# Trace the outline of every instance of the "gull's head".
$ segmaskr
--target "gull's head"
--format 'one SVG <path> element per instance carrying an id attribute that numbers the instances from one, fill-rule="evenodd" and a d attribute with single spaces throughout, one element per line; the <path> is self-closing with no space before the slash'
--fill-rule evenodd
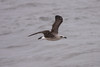
<path id="1" fill-rule="evenodd" d="M 62 35 L 60 35 L 60 38 L 64 38 L 66 39 L 68 38 Z"/>

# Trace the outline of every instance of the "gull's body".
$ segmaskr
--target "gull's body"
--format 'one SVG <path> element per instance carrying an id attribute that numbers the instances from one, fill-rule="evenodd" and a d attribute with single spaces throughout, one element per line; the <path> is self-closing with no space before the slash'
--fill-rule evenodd
<path id="1" fill-rule="evenodd" d="M 55 21 L 53 25 L 52 24 L 52 28 L 51 31 L 47 30 L 42 31 L 29 35 L 30 36 L 41 33 L 45 34 L 43 35 L 45 36 L 41 36 L 40 38 L 37 39 L 44 39 L 48 40 L 53 41 L 59 40 L 63 38 L 68 38 L 61 35 L 58 35 L 58 29 L 60 25 L 63 21 L 63 18 L 61 16 L 57 15 L 55 17 Z"/>

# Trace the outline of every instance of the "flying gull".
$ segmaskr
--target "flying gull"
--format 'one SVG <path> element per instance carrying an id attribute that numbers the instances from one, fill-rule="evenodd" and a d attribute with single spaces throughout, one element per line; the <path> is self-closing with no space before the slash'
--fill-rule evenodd
<path id="1" fill-rule="evenodd" d="M 57 15 L 55 17 L 55 21 L 53 25 L 52 24 L 52 28 L 51 31 L 47 30 L 42 31 L 34 33 L 30 35 L 29 36 L 29 37 L 40 33 L 44 34 L 44 36 L 39 37 L 38 40 L 41 39 L 43 39 L 53 41 L 59 40 L 63 38 L 67 39 L 65 38 L 68 38 L 63 36 L 64 35 L 58 35 L 58 31 L 59 27 L 63 21 L 63 18 L 61 16 Z"/>

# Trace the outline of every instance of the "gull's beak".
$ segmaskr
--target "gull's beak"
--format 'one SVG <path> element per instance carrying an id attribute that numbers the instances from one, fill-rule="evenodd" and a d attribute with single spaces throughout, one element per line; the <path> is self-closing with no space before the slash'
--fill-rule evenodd
<path id="1" fill-rule="evenodd" d="M 66 39 L 68 38 L 66 37 L 62 37 Z"/>

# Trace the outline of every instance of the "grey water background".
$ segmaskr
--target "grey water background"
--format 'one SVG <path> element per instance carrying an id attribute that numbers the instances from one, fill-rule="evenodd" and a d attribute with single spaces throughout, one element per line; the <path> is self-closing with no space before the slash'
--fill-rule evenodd
<path id="1" fill-rule="evenodd" d="M 0 67 L 100 67 L 100 0 L 0 0 Z M 38 31 L 44 30 L 51 29 L 52 24 L 54 23 L 54 19 L 55 15 L 61 15 L 64 19 L 63 23 L 61 25 L 59 30 L 59 34 L 61 34 L 68 37 L 66 38 L 68 39 L 64 39 L 57 41 L 38 40 L 38 37 L 42 36 L 42 34 L 39 34 L 35 36 L 31 37 L 27 37 L 29 34 L 34 33 Z"/>

